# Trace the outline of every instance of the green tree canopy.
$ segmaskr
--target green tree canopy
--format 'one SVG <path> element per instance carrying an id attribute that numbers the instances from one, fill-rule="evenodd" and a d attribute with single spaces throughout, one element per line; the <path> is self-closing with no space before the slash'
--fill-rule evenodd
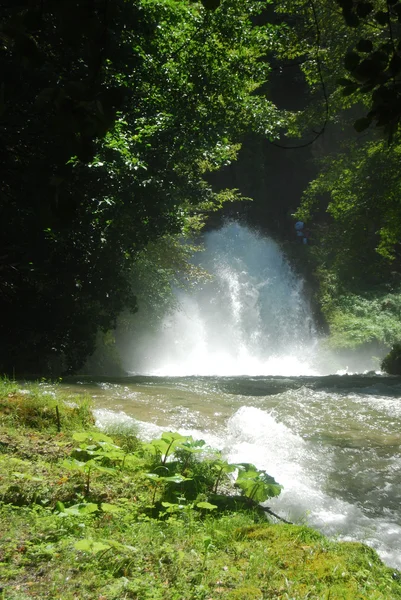
<path id="1" fill-rule="evenodd" d="M 223 197 L 215 194 L 205 180 L 204 174 L 232 161 L 243 132 L 253 130 L 271 135 L 275 127 L 276 109 L 263 95 L 254 93 L 269 75 L 265 55 L 275 36 L 275 29 L 268 25 L 255 27 L 252 20 L 266 3 L 255 0 L 223 0 L 216 4 L 169 0 L 11 0 L 0 7 L 0 153 L 2 158 L 0 263 L 1 369 L 34 372 L 76 370 L 93 349 L 97 331 L 112 328 L 122 309 L 137 309 L 131 274 L 132 264 L 148 243 L 164 235 L 178 233 L 200 223 L 204 212 L 220 205 Z"/>
<path id="2" fill-rule="evenodd" d="M 338 347 L 352 347 L 365 343 L 391 344 L 399 338 L 399 301 L 401 264 L 400 243 L 401 226 L 399 161 L 400 153 L 399 121 L 401 114 L 400 80 L 401 62 L 401 4 L 397 1 L 374 0 L 370 2 L 363 0 L 311 0 L 304 3 L 293 0 L 278 0 L 276 7 L 287 23 L 282 30 L 278 56 L 280 60 L 298 63 L 307 91 L 304 110 L 293 114 L 287 134 L 291 136 L 309 135 L 306 139 L 314 142 L 319 136 L 322 143 L 313 148 L 319 173 L 306 189 L 296 216 L 306 222 L 312 231 L 312 246 L 310 252 L 320 282 L 319 301 L 330 327 L 332 344 Z"/>

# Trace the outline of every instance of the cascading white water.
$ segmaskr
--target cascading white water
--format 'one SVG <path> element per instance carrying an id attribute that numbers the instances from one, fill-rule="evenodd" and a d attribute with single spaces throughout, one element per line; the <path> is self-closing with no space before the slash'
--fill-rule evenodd
<path id="1" fill-rule="evenodd" d="M 220 229 L 205 235 L 205 250 L 202 254 L 200 264 L 212 275 L 213 280 L 191 294 L 178 292 L 180 310 L 167 318 L 160 333 L 140 341 L 142 365 L 133 365 L 132 371 L 156 375 L 304 375 L 317 374 L 310 366 L 316 344 L 316 335 L 310 308 L 303 294 L 303 282 L 292 270 L 276 242 L 271 239 L 260 236 L 238 223 L 230 222 Z"/>

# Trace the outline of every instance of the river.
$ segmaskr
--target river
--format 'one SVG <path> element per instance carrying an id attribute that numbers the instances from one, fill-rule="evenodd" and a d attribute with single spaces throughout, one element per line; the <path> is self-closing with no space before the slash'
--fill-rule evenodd
<path id="1" fill-rule="evenodd" d="M 212 447 L 220 449 L 230 462 L 251 462 L 273 476 L 284 487 L 281 495 L 267 503 L 275 512 L 294 522 L 306 523 L 335 538 L 361 541 L 375 548 L 386 563 L 401 570 L 401 379 L 375 374 L 344 374 L 351 365 L 341 365 L 343 375 L 334 374 L 339 368 L 335 355 L 331 357 L 317 331 L 303 282 L 293 271 L 275 241 L 260 236 L 236 223 L 228 223 L 221 230 L 207 234 L 200 264 L 213 275 L 213 280 L 191 294 L 178 291 L 180 309 L 169 315 L 157 332 L 151 327 L 143 338 L 135 338 L 124 350 L 124 366 L 133 375 L 120 379 L 83 378 L 61 384 L 72 394 L 89 393 L 94 398 L 96 419 L 100 428 L 129 427 L 144 439 L 152 439 L 165 430 L 178 431 L 206 441 Z M 362 358 L 351 370 L 373 368 Z"/>
<path id="2" fill-rule="evenodd" d="M 359 540 L 374 547 L 385 562 L 401 570 L 401 514 L 400 509 L 401 487 L 401 379 L 369 376 L 290 377 L 134 377 L 106 381 L 84 380 L 62 384 L 72 394 L 88 392 L 94 398 L 97 424 L 102 428 L 127 427 L 132 429 L 143 439 L 152 439 L 165 430 L 179 431 L 205 441 L 212 447 L 221 449 L 229 461 L 253 463 L 275 477 L 284 487 L 282 494 L 267 504 L 277 513 L 294 522 L 308 524 L 331 536 L 349 540 Z"/>

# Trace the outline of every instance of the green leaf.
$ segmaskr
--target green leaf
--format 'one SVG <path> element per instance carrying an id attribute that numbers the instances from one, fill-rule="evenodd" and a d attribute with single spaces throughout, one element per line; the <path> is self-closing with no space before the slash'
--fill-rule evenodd
<path id="1" fill-rule="evenodd" d="M 371 120 L 367 117 L 363 117 L 354 122 L 354 129 L 359 133 L 367 129 L 371 124 Z"/>
<path id="2" fill-rule="evenodd" d="M 63 503 L 61 501 L 57 501 L 55 506 L 55 510 L 58 512 L 63 512 L 65 511 L 65 507 Z"/>
<path id="3" fill-rule="evenodd" d="M 161 437 L 162 440 L 169 444 L 173 442 L 184 442 L 189 440 L 188 436 L 184 436 L 176 432 L 164 432 Z"/>
<path id="4" fill-rule="evenodd" d="M 239 472 L 235 485 L 240 488 L 245 496 L 256 502 L 262 502 L 271 497 L 278 496 L 281 492 L 281 486 L 269 475 L 266 472 L 258 470 L 255 466 L 249 463 L 242 463 L 244 470 Z"/>
<path id="5" fill-rule="evenodd" d="M 204 450 L 204 445 L 205 447 L 206 443 L 204 440 L 193 440 L 191 437 L 181 444 L 181 449 L 193 454 L 200 453 Z"/>
<path id="6" fill-rule="evenodd" d="M 183 482 L 184 481 L 189 481 L 192 479 L 183 476 L 179 474 L 177 474 L 172 476 L 166 477 L 160 477 L 161 480 L 168 482 L 176 483 L 178 484 Z"/>
<path id="7" fill-rule="evenodd" d="M 72 436 L 74 440 L 81 442 L 87 441 L 106 442 L 110 443 L 114 445 L 113 439 L 106 435 L 102 433 L 98 432 L 75 432 Z"/>
<path id="8" fill-rule="evenodd" d="M 115 468 L 111 467 L 105 467 L 101 465 L 97 462 L 93 462 L 92 466 L 96 471 L 107 474 L 116 476 L 117 475 L 117 471 Z M 101 460 L 101 457 L 98 457 L 94 460 Z"/>
<path id="9" fill-rule="evenodd" d="M 94 503 L 80 503 L 69 507 L 65 508 L 63 512 L 67 515 L 78 516 L 83 516 L 87 515 L 92 514 L 98 511 L 98 505 Z"/>
<path id="10" fill-rule="evenodd" d="M 146 473 L 145 476 L 149 479 L 153 480 L 154 481 L 158 481 L 162 478 L 157 474 L 153 473 Z"/>
<path id="11" fill-rule="evenodd" d="M 62 463 L 62 465 L 66 468 L 70 470 L 79 470 L 83 471 L 87 467 L 87 463 L 83 461 L 78 461 L 77 459 L 73 459 L 71 460 L 65 459 Z"/>
<path id="12" fill-rule="evenodd" d="M 13 472 L 13 476 L 18 479 L 24 479 L 30 481 L 35 481 L 40 482 L 38 481 L 43 481 L 43 479 L 42 477 L 34 476 L 29 473 L 15 472 Z"/>
<path id="13" fill-rule="evenodd" d="M 200 502 L 196 504 L 196 507 L 203 509 L 212 511 L 219 507 L 216 506 L 218 505 L 214 505 L 208 502 L 204 501 L 205 502 Z"/>
<path id="14" fill-rule="evenodd" d="M 350 51 L 345 54 L 344 64 L 345 68 L 349 71 L 353 71 L 358 65 L 360 61 L 360 56 L 354 51 Z"/>
<path id="15" fill-rule="evenodd" d="M 373 11 L 374 7 L 372 3 L 368 2 L 359 2 L 356 7 L 356 11 L 359 17 L 363 18 L 370 14 Z"/>
<path id="16" fill-rule="evenodd" d="M 123 511 L 124 510 L 120 507 L 116 505 L 108 503 L 101 503 L 101 508 L 103 512 L 110 513 L 118 513 Z"/>
<path id="17" fill-rule="evenodd" d="M 204 550 L 207 552 L 208 549 L 212 547 L 213 547 L 213 545 L 212 541 L 213 541 L 211 537 L 204 537 L 203 542 L 204 546 Z"/>
<path id="18" fill-rule="evenodd" d="M 356 49 L 360 52 L 364 52 L 368 53 L 372 51 L 373 49 L 373 44 L 371 40 L 367 39 L 360 39 L 356 45 Z"/>
<path id="19" fill-rule="evenodd" d="M 258 472 L 256 466 L 251 463 L 238 463 L 236 466 L 243 474 L 244 475 L 249 472 L 254 471 L 254 472 Z"/>
<path id="20" fill-rule="evenodd" d="M 389 17 L 387 12 L 383 11 L 378 11 L 374 16 L 375 19 L 379 24 L 384 26 L 388 24 Z"/>
<path id="21" fill-rule="evenodd" d="M 95 432 L 91 433 L 91 438 L 95 441 L 103 442 L 107 442 L 112 444 L 114 445 L 113 439 L 110 437 L 102 433 L 98 432 Z"/>
<path id="22" fill-rule="evenodd" d="M 89 439 L 90 435 L 88 433 L 82 432 L 76 432 L 78 433 L 74 433 L 72 437 L 76 441 L 82 442 L 88 439 Z"/>
<path id="23" fill-rule="evenodd" d="M 221 467 L 223 470 L 223 472 L 228 473 L 226 474 L 232 473 L 236 470 L 243 470 L 243 468 L 244 468 L 242 464 L 228 463 L 224 463 L 226 464 L 222 464 Z"/>
<path id="24" fill-rule="evenodd" d="M 95 554 L 101 551 L 109 550 L 112 546 L 109 544 L 103 542 L 97 541 L 88 538 L 81 540 L 77 541 L 74 545 L 75 549 Z"/>

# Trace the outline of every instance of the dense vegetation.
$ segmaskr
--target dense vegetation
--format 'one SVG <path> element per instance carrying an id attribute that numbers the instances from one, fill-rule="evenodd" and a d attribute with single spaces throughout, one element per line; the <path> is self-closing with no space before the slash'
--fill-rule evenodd
<path id="1" fill-rule="evenodd" d="M 0 594 L 5 600 L 52 599 L 79 599 L 203 600 L 214 598 L 229 600 L 261 600 L 265 598 L 314 598 L 387 600 L 401 598 L 401 584 L 397 574 L 382 564 L 373 550 L 361 544 L 332 542 L 305 526 L 269 522 L 257 503 L 280 493 L 280 487 L 271 477 L 249 465 L 230 465 L 203 443 L 170 432 L 147 444 L 138 440 L 132 431 L 114 431 L 106 435 L 95 428 L 88 398 L 63 396 L 47 383 L 22 388 L 18 383 L 0 380 L 0 526 L 2 541 L 0 551 Z M 234 485 L 230 475 L 236 470 L 239 474 Z"/>
<path id="2" fill-rule="evenodd" d="M 399 330 L 401 279 L 399 177 L 401 93 L 400 81 L 401 65 L 401 4 L 397 2 L 357 2 L 339 0 L 335 3 L 317 0 L 309 3 L 279 2 L 278 6 L 287 20 L 279 56 L 290 61 L 297 60 L 310 94 L 303 110 L 293 114 L 287 134 L 303 136 L 303 140 L 316 143 L 315 157 L 318 173 L 304 191 L 301 204 L 295 215 L 311 227 L 313 244 L 308 259 L 312 261 L 320 283 L 318 299 L 331 331 L 330 344 L 336 348 L 349 348 L 370 344 L 375 351 L 388 347 L 401 338 Z M 291 26 L 295 8 L 298 7 L 298 22 Z M 316 132 L 311 140 L 311 128 Z"/>
<path id="3" fill-rule="evenodd" d="M 93 350 L 97 331 L 112 329 L 122 310 L 136 311 L 137 306 L 131 272 L 140 252 L 150 243 L 167 234 L 180 234 L 199 227 L 203 215 L 235 196 L 235 192 L 214 193 L 203 175 L 230 161 L 235 155 L 242 132 L 252 129 L 269 133 L 274 126 L 274 106 L 264 97 L 252 93 L 268 77 L 265 56 L 275 30 L 268 26 L 255 27 L 251 20 L 264 4 L 257 1 L 233 0 L 220 4 L 165 0 L 54 2 L 54 0 L 7 2 L 0 7 L 1 67 L 2 193 L 1 214 L 4 227 L 0 242 L 0 307 L 2 315 L 0 369 L 9 372 L 52 372 L 75 371 Z"/>
<path id="4" fill-rule="evenodd" d="M 210 213 L 243 195 L 254 197 L 253 207 L 239 210 L 262 229 L 288 240 L 292 213 L 306 221 L 312 233 L 312 248 L 305 260 L 319 279 L 318 301 L 331 331 L 331 344 L 339 349 L 367 343 L 387 348 L 400 339 L 399 324 L 401 294 L 399 180 L 401 93 L 401 3 L 397 0 L 309 0 L 203 0 L 199 3 L 188 0 L 76 0 L 21 0 L 3 3 L 0 9 L 0 70 L 1 185 L 0 290 L 0 368 L 2 372 L 59 374 L 78 371 L 99 341 L 113 349 L 112 332 L 118 320 L 131 334 L 172 308 L 171 283 L 184 285 L 206 275 L 188 266 L 193 246 L 178 244 L 178 238 L 196 236 Z M 298 185 L 285 176 L 285 168 L 298 175 Z M 95 357 L 98 369 L 113 368 Z M 240 151 L 239 167 L 230 167 Z"/>

